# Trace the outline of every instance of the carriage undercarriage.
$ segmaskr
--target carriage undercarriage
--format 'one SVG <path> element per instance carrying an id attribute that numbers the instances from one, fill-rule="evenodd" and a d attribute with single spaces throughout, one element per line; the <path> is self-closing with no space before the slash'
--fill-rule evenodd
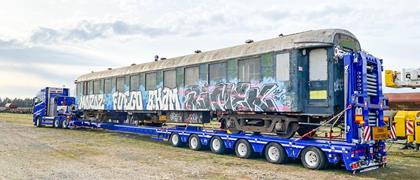
<path id="1" fill-rule="evenodd" d="M 320 122 L 326 119 L 326 117 L 319 118 L 315 118 L 306 115 L 274 114 L 269 114 L 265 113 L 261 114 L 249 113 L 231 113 L 233 112 L 216 113 L 207 111 L 193 112 L 156 111 L 119 111 L 121 112 L 98 110 L 86 110 L 81 116 L 85 119 L 97 122 L 104 122 L 125 123 L 139 126 L 143 125 L 160 127 L 168 123 L 204 124 L 208 123 L 212 120 L 220 122 L 220 129 L 226 130 L 231 133 L 244 132 L 249 132 L 269 134 L 275 134 L 280 137 L 285 138 L 292 138 L 296 133 L 302 136 L 314 129 L 320 126 Z M 192 116 L 200 118 L 191 119 Z M 178 115 L 175 120 L 175 115 Z"/>

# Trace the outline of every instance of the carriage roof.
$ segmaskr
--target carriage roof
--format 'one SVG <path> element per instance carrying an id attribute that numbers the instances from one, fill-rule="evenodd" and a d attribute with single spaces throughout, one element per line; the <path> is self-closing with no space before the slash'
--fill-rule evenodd
<path id="1" fill-rule="evenodd" d="M 313 30 L 287 35 L 265 40 L 225 48 L 177 57 L 135 65 L 108 70 L 94 72 L 80 76 L 76 81 L 79 82 L 92 80 L 138 73 L 172 68 L 191 65 L 228 59 L 232 59 L 242 57 L 290 49 L 296 49 L 306 47 L 332 45 L 334 42 L 334 36 L 338 33 L 347 35 L 356 39 L 356 38 L 353 34 L 346 30 L 338 29 L 323 29 L 319 30 Z"/>

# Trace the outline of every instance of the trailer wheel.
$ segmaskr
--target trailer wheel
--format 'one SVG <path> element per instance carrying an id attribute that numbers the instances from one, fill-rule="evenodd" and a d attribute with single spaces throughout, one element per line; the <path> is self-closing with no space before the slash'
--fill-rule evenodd
<path id="1" fill-rule="evenodd" d="M 68 127 L 68 120 L 63 120 L 62 123 L 61 127 L 64 129 L 67 129 Z"/>
<path id="2" fill-rule="evenodd" d="M 42 127 L 42 122 L 41 117 L 38 116 L 36 119 L 36 123 L 35 126 L 38 127 Z"/>
<path id="3" fill-rule="evenodd" d="M 318 169 L 323 169 L 327 166 L 328 162 L 325 155 L 319 148 L 313 147 L 308 147 L 303 150 L 301 154 L 301 159 L 302 163 L 306 168 L 311 169 L 315 169 L 320 170 Z"/>
<path id="4" fill-rule="evenodd" d="M 210 148 L 213 153 L 219 154 L 223 154 L 225 150 L 225 146 L 223 141 L 220 137 L 216 136 L 215 136 L 211 139 L 210 144 Z"/>
<path id="5" fill-rule="evenodd" d="M 277 143 L 271 142 L 273 143 L 270 143 L 266 146 L 264 154 L 267 161 L 271 163 L 278 164 L 283 164 L 287 162 L 287 155 L 283 147 Z"/>
<path id="6" fill-rule="evenodd" d="M 60 126 L 61 124 L 59 119 L 54 119 L 53 126 L 55 128 L 60 128 Z"/>
<path id="7" fill-rule="evenodd" d="M 250 144 L 247 140 L 243 139 L 241 139 L 237 141 L 235 147 L 235 153 L 237 157 L 246 159 L 250 158 L 253 152 L 252 153 L 252 148 Z"/>
<path id="8" fill-rule="evenodd" d="M 200 150 L 202 146 L 201 143 L 199 136 L 195 134 L 192 134 L 189 138 L 188 142 L 189 148 L 196 151 Z"/>
<path id="9" fill-rule="evenodd" d="M 170 137 L 170 141 L 172 145 L 172 146 L 176 147 L 180 147 L 182 144 L 181 139 L 178 133 L 172 133 L 172 135 Z"/>

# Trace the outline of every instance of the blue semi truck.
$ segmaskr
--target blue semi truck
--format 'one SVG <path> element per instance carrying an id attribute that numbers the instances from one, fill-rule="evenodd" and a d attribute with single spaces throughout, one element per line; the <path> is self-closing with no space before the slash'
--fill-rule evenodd
<path id="1" fill-rule="evenodd" d="M 388 104 L 382 93 L 382 60 L 362 51 L 358 52 L 342 53 L 340 58 L 344 63 L 344 89 L 345 106 L 343 111 L 323 123 L 321 127 L 332 127 L 342 125 L 343 135 L 335 137 L 330 133 L 324 137 L 313 136 L 320 128 L 314 129 L 303 135 L 285 138 L 274 135 L 242 131 L 233 133 L 222 129 L 206 128 L 201 126 L 185 125 L 156 127 L 140 126 L 124 123 L 124 121 L 98 121 L 82 119 L 81 111 L 78 110 L 75 97 L 69 97 L 69 88 L 55 88 L 49 87 L 42 89 L 34 99 L 33 122 L 36 127 L 47 125 L 57 128 L 67 128 L 82 127 L 99 128 L 112 131 L 149 135 L 154 139 L 160 141 L 169 141 L 171 145 L 178 147 L 186 146 L 193 150 L 209 149 L 214 153 L 222 154 L 231 149 L 240 158 L 249 158 L 255 155 L 263 155 L 268 162 L 278 164 L 286 163 L 289 159 L 300 159 L 305 167 L 311 169 L 324 169 L 330 164 L 343 164 L 346 169 L 354 173 L 372 170 L 386 165 L 387 161 L 386 146 L 385 141 L 388 135 L 387 129 L 383 117 L 383 110 L 387 108 Z M 375 89 L 375 95 L 371 95 Z"/>

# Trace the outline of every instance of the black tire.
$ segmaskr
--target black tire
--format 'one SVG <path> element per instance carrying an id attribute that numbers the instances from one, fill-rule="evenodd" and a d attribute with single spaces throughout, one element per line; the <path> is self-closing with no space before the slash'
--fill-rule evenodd
<path id="1" fill-rule="evenodd" d="M 225 147 L 224 142 L 220 137 L 216 136 L 214 136 L 210 141 L 209 147 L 210 145 L 210 150 L 214 153 L 219 154 L 223 154 L 225 151 Z"/>
<path id="2" fill-rule="evenodd" d="M 60 120 L 56 119 L 54 119 L 53 126 L 55 128 L 60 128 L 61 126 Z"/>
<path id="3" fill-rule="evenodd" d="M 42 127 L 41 117 L 37 116 L 39 117 L 36 117 L 36 119 L 35 126 L 38 127 Z"/>
<path id="4" fill-rule="evenodd" d="M 314 169 L 318 170 L 326 168 L 328 165 L 328 161 L 325 155 L 319 148 L 313 147 L 308 147 L 304 149 L 301 154 L 301 159 L 302 163 L 306 168 L 310 169 Z"/>
<path id="5" fill-rule="evenodd" d="M 200 139 L 198 135 L 194 134 L 193 134 L 189 137 L 188 141 L 188 145 L 190 149 L 197 151 L 201 150 L 202 147 Z"/>
<path id="6" fill-rule="evenodd" d="M 63 120 L 61 124 L 61 128 L 66 129 L 68 129 L 68 120 Z"/>
<path id="7" fill-rule="evenodd" d="M 271 163 L 278 164 L 283 164 L 287 162 L 288 158 L 288 157 L 284 149 L 281 145 L 277 143 L 271 142 L 266 147 L 264 153 L 266 160 Z"/>
<path id="8" fill-rule="evenodd" d="M 179 134 L 177 133 L 172 133 L 170 137 L 170 142 L 172 146 L 177 147 L 181 147 L 182 145 L 181 138 Z"/>
<path id="9" fill-rule="evenodd" d="M 252 148 L 250 144 L 247 140 L 243 139 L 241 139 L 237 141 L 235 145 L 235 153 L 237 157 L 245 159 L 251 158 L 253 152 Z"/>

